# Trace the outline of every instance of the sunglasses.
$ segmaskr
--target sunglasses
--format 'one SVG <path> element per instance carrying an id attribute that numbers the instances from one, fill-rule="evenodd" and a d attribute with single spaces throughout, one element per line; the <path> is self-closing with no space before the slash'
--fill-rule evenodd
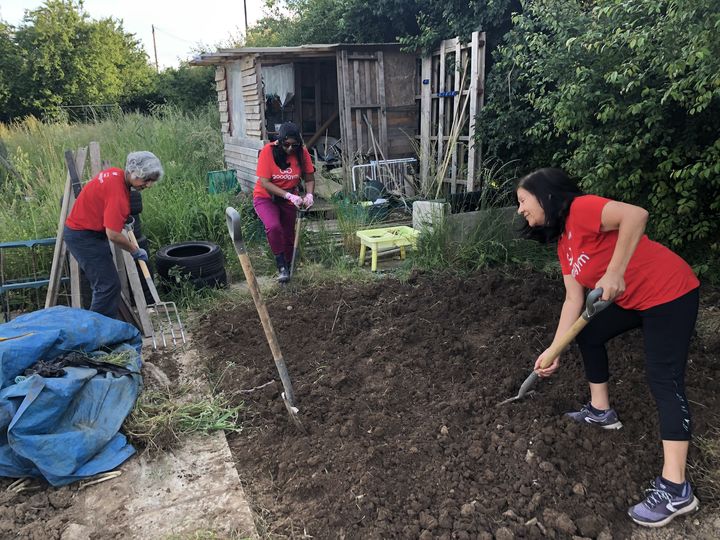
<path id="1" fill-rule="evenodd" d="M 292 147 L 297 148 L 301 147 L 303 145 L 300 143 L 293 143 L 283 142 L 282 145 L 284 148 L 288 148 Z"/>

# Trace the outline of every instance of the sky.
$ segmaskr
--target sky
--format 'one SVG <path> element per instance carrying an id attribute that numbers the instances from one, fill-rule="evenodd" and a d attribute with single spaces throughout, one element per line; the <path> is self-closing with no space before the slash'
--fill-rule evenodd
<path id="1" fill-rule="evenodd" d="M 152 30 L 154 24 L 159 69 L 178 66 L 180 61 L 192 58 L 194 49 L 200 44 L 212 47 L 218 43 L 245 33 L 243 0 L 100 0 L 84 0 L 84 10 L 93 19 L 112 17 L 122 21 L 124 30 L 134 35 L 142 44 L 152 64 L 155 60 Z M 0 19 L 14 26 L 20 25 L 26 10 L 32 10 L 44 4 L 44 0 L 0 0 Z M 264 0 L 246 0 L 248 23 L 251 27 L 263 14 Z"/>

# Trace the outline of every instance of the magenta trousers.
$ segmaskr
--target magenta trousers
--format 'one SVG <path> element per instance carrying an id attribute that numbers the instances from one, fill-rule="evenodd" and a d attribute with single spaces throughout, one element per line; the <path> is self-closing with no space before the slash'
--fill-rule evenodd
<path id="1" fill-rule="evenodd" d="M 254 197 L 253 204 L 257 214 L 264 225 L 269 245 L 274 255 L 284 254 L 286 260 L 288 264 L 292 261 L 295 227 L 295 223 L 297 211 L 294 205 L 288 201 L 277 197 L 274 199 L 263 197 Z"/>

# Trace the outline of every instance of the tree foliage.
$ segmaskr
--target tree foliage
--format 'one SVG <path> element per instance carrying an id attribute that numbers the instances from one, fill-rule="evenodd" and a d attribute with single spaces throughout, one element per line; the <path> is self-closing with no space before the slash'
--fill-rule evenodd
<path id="1" fill-rule="evenodd" d="M 87 106 L 92 109 L 101 104 L 119 105 L 126 110 L 148 111 L 158 104 L 171 104 L 187 110 L 203 106 L 215 96 L 212 69 L 185 65 L 156 74 L 138 40 L 123 29 L 122 23 L 112 18 L 93 20 L 84 10 L 81 0 L 47 0 L 41 7 L 27 12 L 20 26 L 15 28 L 0 22 L 0 122 L 29 115 L 52 119 L 67 116 L 67 107 Z"/>
<path id="2" fill-rule="evenodd" d="M 511 12 L 520 8 L 519 0 L 449 0 L 442 2 L 435 0 L 377 0 L 370 2 L 363 0 L 267 0 L 267 5 L 270 13 L 248 32 L 247 45 L 255 46 L 299 45 L 309 43 L 346 43 L 401 42 L 411 49 L 420 48 L 429 49 L 441 40 L 458 35 L 467 37 L 475 30 L 499 30 L 493 35 L 502 35 L 509 25 Z"/>
<path id="3" fill-rule="evenodd" d="M 507 159 L 520 157 L 527 165 L 560 165 L 581 179 L 584 189 L 611 197 L 640 204 L 651 210 L 653 235 L 683 252 L 717 250 L 720 231 L 720 111 L 720 9 L 714 0 L 627 0 L 621 3 L 614 0 L 538 0 L 526 3 L 523 13 L 515 16 L 513 28 L 496 54 L 496 63 L 488 84 L 490 96 L 480 124 L 490 140 L 490 151 Z"/>
<path id="4" fill-rule="evenodd" d="M 30 114 L 48 117 L 56 117 L 62 106 L 113 103 L 125 96 L 138 92 L 148 85 L 153 73 L 147 61 L 147 56 L 134 36 L 125 32 L 120 22 L 111 18 L 92 21 L 83 9 L 82 3 L 71 0 L 48 0 L 41 7 L 27 12 L 21 24 L 11 35 L 12 46 L 24 58 L 10 78 L 14 81 L 13 91 L 16 101 L 12 110 L 4 110 L 4 119 Z"/>
<path id="5" fill-rule="evenodd" d="M 18 106 L 17 101 L 17 93 L 16 88 L 17 74 L 23 70 L 23 61 L 21 51 L 14 41 L 14 33 L 12 27 L 3 23 L 0 20 L 0 121 L 6 117 L 7 111 L 15 110 Z"/>

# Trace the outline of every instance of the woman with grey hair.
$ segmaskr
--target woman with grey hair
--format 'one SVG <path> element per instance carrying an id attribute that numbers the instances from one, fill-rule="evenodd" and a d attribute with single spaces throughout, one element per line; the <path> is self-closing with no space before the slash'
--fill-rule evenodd
<path id="1" fill-rule="evenodd" d="M 92 302 L 89 310 L 117 319 L 121 286 L 108 240 L 130 253 L 135 260 L 148 260 L 148 253 L 121 233 L 130 214 L 130 189 L 142 191 L 161 179 L 164 172 L 159 159 L 150 151 L 139 151 L 128 154 L 125 169 L 109 168 L 102 171 L 85 185 L 75 203 L 65 223 L 64 240 L 70 252 L 75 258 L 88 279 L 92 289 Z"/>

